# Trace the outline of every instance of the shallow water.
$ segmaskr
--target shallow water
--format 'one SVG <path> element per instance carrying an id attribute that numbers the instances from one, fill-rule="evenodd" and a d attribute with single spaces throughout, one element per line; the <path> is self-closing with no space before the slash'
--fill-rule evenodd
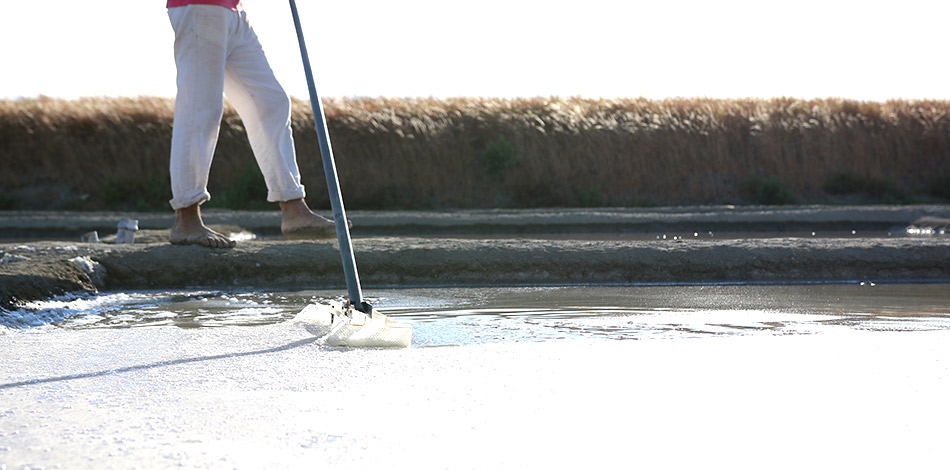
<path id="1" fill-rule="evenodd" d="M 950 330 L 950 284 L 892 284 L 854 283 L 846 284 L 779 285 L 623 286 L 514 287 L 508 288 L 437 288 L 374 290 L 368 300 L 380 311 L 414 325 L 414 347 L 592 338 L 615 339 L 679 338 L 730 335 L 777 335 L 815 333 L 837 330 L 900 331 Z M 343 292 L 329 291 L 272 292 L 256 291 L 195 290 L 189 291 L 104 293 L 95 298 L 39 302 L 20 312 L 20 323 L 74 329 L 165 327 L 196 328 L 267 325 L 291 320 L 305 305 L 337 299 Z"/>

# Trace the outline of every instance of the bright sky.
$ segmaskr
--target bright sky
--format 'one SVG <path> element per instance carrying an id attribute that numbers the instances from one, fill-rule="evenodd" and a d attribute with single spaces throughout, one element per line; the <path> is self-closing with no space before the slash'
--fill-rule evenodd
<path id="1" fill-rule="evenodd" d="M 297 0 L 321 96 L 454 96 L 717 97 L 840 97 L 880 101 L 892 98 L 950 98 L 947 21 L 950 16 L 950 2 L 917 0 L 889 1 L 795 0 L 642 1 L 622 0 L 466 0 Z M 175 78 L 171 29 L 162 0 L 0 0 L 0 65 L 0 98 L 157 95 L 175 96 Z M 287 0 L 244 0 L 244 5 L 280 81 L 293 97 L 308 97 Z"/>

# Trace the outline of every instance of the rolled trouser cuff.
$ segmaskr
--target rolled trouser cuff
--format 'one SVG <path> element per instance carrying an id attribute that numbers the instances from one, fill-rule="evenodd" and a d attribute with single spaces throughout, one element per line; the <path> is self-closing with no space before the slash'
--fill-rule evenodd
<path id="1" fill-rule="evenodd" d="M 280 191 L 268 191 L 267 201 L 271 202 L 284 202 L 296 199 L 300 199 L 306 197 L 305 188 L 301 186 L 297 188 Z"/>
<path id="2" fill-rule="evenodd" d="M 169 202 L 173 209 L 177 210 L 185 208 L 196 204 L 200 204 L 210 200 L 211 196 L 207 190 L 191 190 L 185 192 L 170 200 Z"/>

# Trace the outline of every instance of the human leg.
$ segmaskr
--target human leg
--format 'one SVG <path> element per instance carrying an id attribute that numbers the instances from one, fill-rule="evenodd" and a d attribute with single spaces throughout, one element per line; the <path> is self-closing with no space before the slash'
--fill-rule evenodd
<path id="1" fill-rule="evenodd" d="M 247 131 L 249 141 L 265 180 L 268 190 L 268 201 L 280 203 L 282 217 L 281 230 L 285 236 L 293 238 L 332 238 L 335 234 L 334 222 L 313 213 L 305 203 L 305 188 L 300 182 L 290 122 L 290 100 L 274 75 L 255 33 L 244 17 L 238 42 L 227 60 L 224 90 L 229 100 L 240 115 Z"/>
<path id="2" fill-rule="evenodd" d="M 300 180 L 291 127 L 291 106 L 290 99 L 275 77 L 256 35 L 242 13 L 233 48 L 227 59 L 224 78 L 224 92 L 240 116 L 245 127 L 250 145 L 267 184 L 268 192 L 267 200 L 273 202 L 293 200 L 305 197 L 305 189 Z"/>
<path id="3" fill-rule="evenodd" d="M 176 99 L 170 160 L 170 175 L 173 197 L 169 204 L 176 210 L 176 220 L 169 235 L 170 242 L 178 244 L 197 244 L 213 247 L 234 246 L 232 242 L 223 235 L 209 229 L 203 223 L 198 206 L 210 198 L 207 187 L 209 173 L 223 110 L 222 99 L 225 63 L 228 46 L 228 11 L 221 7 L 206 5 L 190 5 L 168 9 L 169 17 L 175 32 L 175 57 L 178 74 L 177 79 L 178 91 Z"/>
<path id="4" fill-rule="evenodd" d="M 173 244 L 185 245 L 192 244 L 206 246 L 212 248 L 231 248 L 235 246 L 236 242 L 217 232 L 210 229 L 204 224 L 200 214 L 200 204 L 196 203 L 190 206 L 176 210 L 176 216 L 174 224 L 170 232 L 169 241 Z"/>
<path id="5" fill-rule="evenodd" d="M 169 15 L 175 34 L 175 56 L 177 71 L 177 89 L 170 158 L 170 173 L 173 199 L 169 202 L 175 210 L 211 199 L 207 189 L 208 176 L 217 139 L 223 110 L 222 94 L 224 85 L 224 73 L 228 42 L 226 9 L 208 5 L 190 5 L 169 9 Z"/>

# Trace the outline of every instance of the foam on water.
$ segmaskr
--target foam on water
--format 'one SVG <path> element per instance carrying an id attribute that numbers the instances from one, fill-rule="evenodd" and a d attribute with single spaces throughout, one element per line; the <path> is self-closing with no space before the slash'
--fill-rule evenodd
<path id="1" fill-rule="evenodd" d="M 8 328 L 24 328 L 35 327 L 63 321 L 68 319 L 95 315 L 99 312 L 121 308 L 139 303 L 142 299 L 152 297 L 147 294 L 133 293 L 107 293 L 96 296 L 81 296 L 69 295 L 56 297 L 51 300 L 28 302 L 18 309 L 10 311 L 0 309 L 0 326 Z"/>
<path id="2" fill-rule="evenodd" d="M 220 326 L 233 324 L 244 325 L 266 324 L 284 320 L 290 317 L 292 311 L 305 305 L 306 300 L 293 293 L 294 300 L 290 301 L 281 293 L 265 292 L 194 290 L 190 291 L 151 291 L 108 293 L 90 297 L 68 296 L 45 301 L 31 302 L 13 311 L 0 310 L 0 326 L 19 329 L 37 327 L 50 324 L 63 328 L 123 328 L 164 326 L 197 327 Z"/>

